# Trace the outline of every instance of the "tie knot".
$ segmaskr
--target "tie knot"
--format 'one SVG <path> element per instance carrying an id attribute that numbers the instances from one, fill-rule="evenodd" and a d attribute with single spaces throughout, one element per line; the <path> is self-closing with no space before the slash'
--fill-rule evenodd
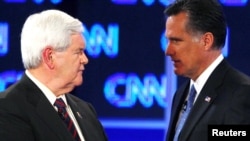
<path id="1" fill-rule="evenodd" d="M 61 99 L 63 98 L 60 98 L 56 99 L 56 100 L 54 104 L 54 106 L 56 106 L 58 108 L 65 108 L 66 106 L 63 100 Z"/>
<path id="2" fill-rule="evenodd" d="M 193 84 L 190 89 L 190 94 L 194 94 L 192 95 L 196 94 L 196 90 Z"/>
<path id="3" fill-rule="evenodd" d="M 190 91 L 189 90 L 189 95 L 188 102 L 192 105 L 194 101 L 196 94 L 196 90 L 194 86 L 195 85 L 192 85 Z"/>

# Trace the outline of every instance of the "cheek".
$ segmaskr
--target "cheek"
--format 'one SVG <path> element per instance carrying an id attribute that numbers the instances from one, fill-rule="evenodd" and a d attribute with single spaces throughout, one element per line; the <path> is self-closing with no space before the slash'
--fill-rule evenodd
<path id="1" fill-rule="evenodd" d="M 80 60 L 78 57 L 76 60 L 75 58 L 72 62 L 72 66 L 73 64 L 76 68 L 78 66 L 79 67 L 81 65 Z"/>
<path id="2" fill-rule="evenodd" d="M 70 69 L 76 73 L 80 71 L 79 70 L 81 69 L 81 64 L 79 60 L 79 59 L 72 61 L 70 65 L 67 67 L 72 68 Z"/>
<path id="3" fill-rule="evenodd" d="M 77 65 L 78 63 L 79 65 L 79 59 L 76 57 L 73 57 L 65 59 L 65 64 L 66 62 L 68 66 L 72 66 L 72 67 Z"/>

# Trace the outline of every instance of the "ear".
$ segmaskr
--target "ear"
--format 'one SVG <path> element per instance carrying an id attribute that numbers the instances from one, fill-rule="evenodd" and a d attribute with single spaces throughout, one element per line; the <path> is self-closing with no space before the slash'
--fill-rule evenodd
<path id="1" fill-rule="evenodd" d="M 44 63 L 48 68 L 53 69 L 54 68 L 53 59 L 53 48 L 51 47 L 47 47 L 43 50 L 42 54 L 42 58 Z"/>
<path id="2" fill-rule="evenodd" d="M 212 33 L 210 32 L 206 32 L 202 37 L 201 43 L 205 50 L 208 50 L 212 48 L 214 40 L 214 37 Z"/>

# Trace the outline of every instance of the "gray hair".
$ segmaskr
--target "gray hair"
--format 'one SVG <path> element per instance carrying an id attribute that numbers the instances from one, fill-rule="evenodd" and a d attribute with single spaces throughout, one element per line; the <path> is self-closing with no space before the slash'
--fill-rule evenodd
<path id="1" fill-rule="evenodd" d="M 25 69 L 35 68 L 41 63 L 42 51 L 44 49 L 48 46 L 52 47 L 56 50 L 64 50 L 71 44 L 71 40 L 70 35 L 77 33 L 83 33 L 83 27 L 82 22 L 75 18 L 61 11 L 52 9 L 51 10 L 47 10 L 37 13 L 30 15 L 26 20 L 23 26 L 21 34 L 21 51 L 23 64 Z"/>

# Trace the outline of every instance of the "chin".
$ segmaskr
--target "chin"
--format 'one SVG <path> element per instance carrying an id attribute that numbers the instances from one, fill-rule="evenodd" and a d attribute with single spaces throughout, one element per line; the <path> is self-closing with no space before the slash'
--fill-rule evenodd
<path id="1" fill-rule="evenodd" d="M 181 73 L 176 69 L 175 68 L 174 72 L 177 76 L 178 75 Z"/>
<path id="2" fill-rule="evenodd" d="M 83 82 L 83 78 L 80 74 L 80 76 L 76 76 L 74 80 L 71 82 L 76 86 L 78 86 L 82 84 Z"/>
<path id="3" fill-rule="evenodd" d="M 176 75 L 181 76 L 183 76 L 183 72 L 181 72 L 177 70 L 174 71 Z"/>
<path id="4" fill-rule="evenodd" d="M 80 86 L 83 82 L 82 78 L 81 80 L 77 80 L 74 84 L 76 85 L 74 86 Z"/>

